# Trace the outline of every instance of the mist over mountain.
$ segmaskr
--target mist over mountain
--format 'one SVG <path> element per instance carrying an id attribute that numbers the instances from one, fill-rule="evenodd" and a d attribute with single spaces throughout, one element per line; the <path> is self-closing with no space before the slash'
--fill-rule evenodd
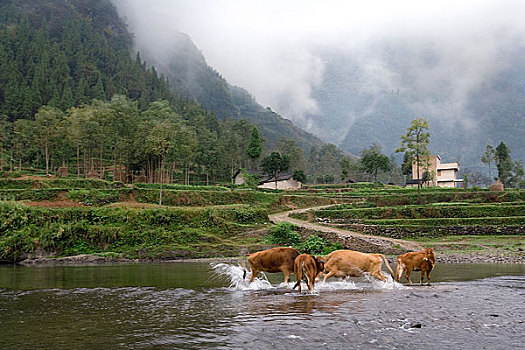
<path id="1" fill-rule="evenodd" d="M 525 155 L 525 79 L 525 46 L 518 41 L 516 46 L 500 47 L 495 54 L 500 58 L 496 67 L 480 66 L 478 61 L 472 60 L 470 64 L 461 65 L 448 61 L 435 46 L 428 44 L 382 42 L 373 47 L 380 60 L 362 63 L 355 53 L 331 51 L 320 53 L 325 65 L 323 80 L 319 87 L 314 89 L 312 95 L 319 107 L 318 113 L 307 115 L 308 125 L 301 125 L 326 140 L 332 140 L 343 149 L 356 154 L 373 143 L 379 143 L 388 153 L 400 146 L 400 135 L 404 134 L 412 119 L 422 116 L 429 120 L 431 136 L 430 149 L 444 158 L 461 162 L 464 167 L 475 168 L 481 167 L 480 158 L 487 144 L 496 145 L 502 140 L 509 146 L 515 159 L 523 159 Z"/>
<path id="2" fill-rule="evenodd" d="M 508 145 L 515 160 L 525 159 L 525 130 L 523 73 L 525 65 L 525 23 L 522 19 L 525 4 L 520 0 L 447 1 L 434 4 L 408 0 L 393 3 L 379 0 L 360 4 L 336 0 L 324 3 L 312 1 L 256 1 L 248 3 L 239 0 L 221 1 L 178 1 L 154 0 L 145 5 L 140 0 L 115 1 L 128 22 L 141 52 L 149 52 L 148 61 L 179 72 L 172 77 L 186 76 L 187 93 L 206 105 L 211 104 L 220 115 L 240 110 L 235 100 L 252 100 L 270 108 L 303 129 L 354 154 L 376 142 L 380 144 L 386 154 L 392 154 L 400 144 L 400 137 L 414 118 L 423 117 L 429 120 L 431 137 L 430 152 L 439 154 L 447 161 L 460 161 L 463 168 L 481 168 L 480 156 L 487 144 L 495 146 L 502 140 Z M 200 56 L 194 61 L 176 57 L 174 40 L 177 32 L 187 33 Z M 208 74 L 218 77 L 212 87 L 191 84 L 195 75 L 195 62 L 210 64 Z M 261 109 L 253 104 L 244 110 Z M 235 84 L 247 89 L 233 88 Z"/>

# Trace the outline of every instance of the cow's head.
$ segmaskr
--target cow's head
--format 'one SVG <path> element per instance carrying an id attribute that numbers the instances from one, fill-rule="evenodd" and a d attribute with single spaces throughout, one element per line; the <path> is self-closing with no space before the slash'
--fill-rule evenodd
<path id="1" fill-rule="evenodd" d="M 318 256 L 313 256 L 314 259 L 316 264 L 317 270 L 317 274 L 319 274 L 323 272 L 324 270 L 324 264 L 326 260 L 324 257 Z"/>
<path id="2" fill-rule="evenodd" d="M 434 253 L 434 249 L 432 248 L 426 248 L 425 251 L 426 257 L 430 262 L 432 265 L 433 266 L 435 265 L 436 261 Z"/>

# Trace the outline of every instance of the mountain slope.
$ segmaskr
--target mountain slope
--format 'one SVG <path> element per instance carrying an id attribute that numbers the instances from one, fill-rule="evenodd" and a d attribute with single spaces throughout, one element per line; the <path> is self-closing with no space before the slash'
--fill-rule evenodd
<path id="1" fill-rule="evenodd" d="M 260 106 L 246 90 L 229 84 L 222 76 L 207 64 L 203 55 L 193 43 L 188 35 L 180 33 L 172 37 L 167 48 L 153 52 L 144 46 L 138 48 L 149 63 L 158 68 L 159 72 L 167 77 L 175 91 L 185 97 L 199 102 L 207 109 L 216 113 L 218 117 L 223 119 L 231 117 L 235 119 L 243 118 L 258 126 L 266 141 L 269 148 L 275 147 L 277 141 L 283 137 L 295 139 L 298 146 L 307 151 L 311 146 L 319 146 L 324 144 L 319 138 L 296 127 L 290 120 L 286 119 L 266 108 Z"/>

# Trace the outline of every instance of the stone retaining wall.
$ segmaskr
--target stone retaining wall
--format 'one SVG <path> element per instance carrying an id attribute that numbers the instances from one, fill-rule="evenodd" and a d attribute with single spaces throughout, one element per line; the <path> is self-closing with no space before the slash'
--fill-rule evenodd
<path id="1" fill-rule="evenodd" d="M 424 226 L 420 227 L 392 226 L 385 226 L 358 224 L 329 224 L 331 226 L 372 235 L 381 236 L 400 239 L 425 236 L 426 237 L 437 237 L 453 235 L 525 235 L 525 226 L 470 226 L 466 225 L 460 226 L 444 226 L 436 227 Z"/>

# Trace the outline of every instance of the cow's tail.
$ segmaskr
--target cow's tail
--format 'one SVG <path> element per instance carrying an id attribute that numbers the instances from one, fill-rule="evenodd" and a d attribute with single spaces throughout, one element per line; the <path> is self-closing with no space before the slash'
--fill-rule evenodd
<path id="1" fill-rule="evenodd" d="M 243 281 L 246 277 L 246 275 L 247 273 L 245 261 L 249 255 L 250 254 L 246 255 L 241 259 L 241 265 L 243 269 Z"/>
<path id="2" fill-rule="evenodd" d="M 395 275 L 385 255 L 381 254 L 378 254 L 376 255 L 383 259 L 384 262 L 390 273 L 393 280 L 395 281 L 396 279 Z"/>
<path id="3" fill-rule="evenodd" d="M 294 273 L 296 277 L 296 283 L 293 288 L 294 289 L 298 287 L 301 282 L 303 271 L 303 263 L 302 261 L 300 262 L 295 262 L 294 265 Z"/>

